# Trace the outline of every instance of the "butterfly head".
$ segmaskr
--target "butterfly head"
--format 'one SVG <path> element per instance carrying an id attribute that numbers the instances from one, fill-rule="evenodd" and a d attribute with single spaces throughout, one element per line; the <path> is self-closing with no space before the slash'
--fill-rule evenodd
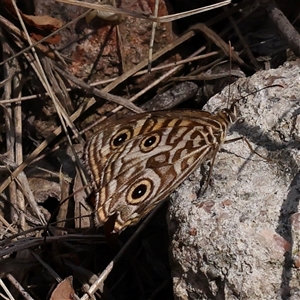
<path id="1" fill-rule="evenodd" d="M 237 119 L 238 114 L 236 105 L 233 103 L 230 108 L 222 109 L 219 113 L 218 115 L 224 120 L 227 124 L 228 125 L 235 123 Z"/>
<path id="2" fill-rule="evenodd" d="M 238 117 L 237 106 L 235 105 L 241 101 L 246 99 L 246 97 L 241 97 L 241 98 L 234 101 L 229 108 L 223 109 L 218 114 L 222 119 L 226 121 L 227 126 L 236 122 Z M 254 94 L 256 94 L 261 91 L 268 88 L 273 87 L 279 87 L 283 88 L 283 86 L 275 84 L 274 85 L 268 86 L 247 94 L 247 96 Z"/>

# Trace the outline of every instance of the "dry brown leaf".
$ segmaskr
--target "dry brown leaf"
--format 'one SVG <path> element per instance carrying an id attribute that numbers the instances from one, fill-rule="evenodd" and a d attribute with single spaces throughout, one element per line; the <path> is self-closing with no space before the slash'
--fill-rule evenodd
<path id="1" fill-rule="evenodd" d="M 72 284 L 73 278 L 74 277 L 70 276 L 66 278 L 61 282 L 60 282 L 52 293 L 50 300 L 73 300 L 75 292 Z"/>
<path id="2" fill-rule="evenodd" d="M 28 15 L 23 13 L 19 9 L 19 12 L 23 19 L 25 23 L 31 27 L 31 35 L 34 39 L 39 40 L 43 38 L 59 28 L 63 25 L 62 21 L 47 15 L 41 16 Z M 3 4 L 5 9 L 15 18 L 17 17 L 15 10 L 12 4 L 11 0 L 3 0 Z M 46 40 L 47 43 L 56 44 L 61 40 L 61 35 L 56 35 L 51 37 Z"/>
<path id="3" fill-rule="evenodd" d="M 54 31 L 60 28 L 63 24 L 63 22 L 62 21 L 52 17 L 46 15 L 42 16 L 27 15 L 20 12 L 27 24 L 35 27 L 40 30 L 45 30 Z"/>

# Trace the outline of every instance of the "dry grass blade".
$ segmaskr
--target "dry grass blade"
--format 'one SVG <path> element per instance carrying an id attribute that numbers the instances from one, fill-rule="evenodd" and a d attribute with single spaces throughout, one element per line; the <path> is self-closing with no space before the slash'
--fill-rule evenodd
<path id="1" fill-rule="evenodd" d="M 229 1 L 225 1 L 210 5 L 209 5 L 205 7 L 199 8 L 192 10 L 176 14 L 160 17 L 154 18 L 157 19 L 156 21 L 161 23 L 164 22 L 169 22 L 181 19 L 187 17 L 188 17 L 201 13 L 208 11 L 227 5 L 231 3 L 231 0 L 227 0 Z"/>
<path id="2" fill-rule="evenodd" d="M 26 175 L 22 172 L 20 172 L 16 178 L 15 177 L 17 184 L 18 182 L 19 187 L 23 194 L 26 198 L 35 214 L 38 218 L 40 222 L 40 224 L 46 224 L 45 216 L 41 212 L 40 208 L 36 202 L 33 194 L 29 186 L 28 179 Z M 9 168 L 16 168 L 17 165 L 13 162 L 10 161 L 4 157 L 1 158 L 1 161 Z M 20 211 L 19 212 L 20 215 L 24 212 Z"/>
<path id="3" fill-rule="evenodd" d="M 221 37 L 203 23 L 199 23 L 197 24 L 192 26 L 191 29 L 195 30 L 200 31 L 210 40 L 215 44 L 224 52 L 227 57 L 232 57 L 234 61 L 235 61 L 242 65 L 244 63 L 243 61 L 235 51 L 231 51 L 231 49 L 227 43 L 220 38 Z"/>
<path id="4" fill-rule="evenodd" d="M 114 95 L 108 93 L 104 91 L 91 86 L 78 79 L 74 76 L 61 69 L 57 67 L 56 69 L 58 73 L 72 81 L 79 87 L 80 87 L 84 89 L 88 92 L 94 94 L 94 95 L 115 103 L 120 105 L 134 112 L 139 113 L 143 112 L 143 110 L 132 103 L 127 99 Z"/>
<path id="5" fill-rule="evenodd" d="M 90 3 L 73 0 L 55 0 L 58 2 L 89 8 L 97 10 L 114 14 L 118 14 L 138 18 L 145 19 L 154 22 L 159 22 L 159 23 L 175 21 L 176 20 L 187 17 L 204 12 L 224 6 L 230 4 L 231 0 L 222 1 L 222 2 L 204 7 L 185 12 L 167 16 L 161 17 L 157 17 L 153 16 L 126 10 L 108 5 Z"/>
<path id="6" fill-rule="evenodd" d="M 157 22 L 153 22 L 152 25 L 151 37 L 149 46 L 148 61 L 148 72 L 152 71 L 151 70 L 152 59 L 153 49 L 155 34 L 156 29 L 157 25 Z M 157 17 L 159 4 L 159 0 L 156 0 L 155 3 L 154 12 L 154 16 Z"/>
<path id="7" fill-rule="evenodd" d="M 172 78 L 172 81 L 180 81 L 197 80 L 201 81 L 214 80 L 227 77 L 234 76 L 238 78 L 245 77 L 245 74 L 242 72 L 238 70 L 232 70 L 234 71 L 229 71 L 216 74 L 204 74 L 202 73 L 197 75 L 193 75 L 189 76 L 190 75 L 177 77 Z"/>
<path id="8" fill-rule="evenodd" d="M 14 298 L 9 289 L 5 284 L 1 278 L 0 280 L 0 285 L 1 287 L 8 297 L 7 299 L 13 300 Z"/>
<path id="9" fill-rule="evenodd" d="M 71 234 L 68 235 L 57 236 L 35 237 L 31 237 L 19 238 L 18 240 L 14 240 L 9 243 L 5 242 L 6 243 L 1 243 L 2 248 L 0 250 L 0 256 L 1 258 L 7 255 L 23 250 L 44 245 L 48 243 L 61 242 L 65 241 L 72 242 L 80 241 L 83 242 L 85 241 L 90 243 L 92 242 L 104 240 L 102 235 L 93 235 Z M 38 227 L 34 230 L 45 230 L 47 227 Z M 17 238 L 17 235 L 14 237 L 13 238 Z M 28 233 L 28 232 L 22 234 Z"/>
<path id="10" fill-rule="evenodd" d="M 20 293 L 24 298 L 26 300 L 35 300 L 26 292 L 25 288 L 23 288 L 21 284 L 10 274 L 9 275 L 8 273 L 7 278 L 12 284 Z M 15 298 L 10 298 L 13 299 Z"/>

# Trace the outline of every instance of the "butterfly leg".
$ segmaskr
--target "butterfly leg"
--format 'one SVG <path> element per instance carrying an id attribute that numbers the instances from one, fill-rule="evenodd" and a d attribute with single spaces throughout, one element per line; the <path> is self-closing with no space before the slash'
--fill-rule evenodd
<path id="1" fill-rule="evenodd" d="M 265 160 L 269 162 L 271 161 L 270 159 L 262 155 L 255 150 L 253 148 L 250 143 L 246 137 L 237 137 L 239 138 L 235 138 L 224 141 L 224 144 L 235 142 L 239 140 L 243 140 L 245 143 L 246 141 L 246 143 L 249 148 L 251 152 L 251 153 L 255 154 Z"/>
<path id="2" fill-rule="evenodd" d="M 201 190 L 201 193 L 203 193 L 206 191 L 210 182 L 211 177 L 214 163 L 215 163 L 216 156 L 219 150 L 219 147 L 217 147 L 214 151 L 212 156 L 210 160 L 210 167 L 206 182 L 204 185 L 204 187 L 203 192 Z M 228 140 L 225 141 L 224 144 L 226 143 L 230 143 L 235 142 L 239 140 L 241 140 L 245 141 L 249 148 L 252 153 L 257 155 L 263 159 L 267 161 L 270 161 L 270 159 L 262 155 L 255 150 L 253 148 L 247 138 L 243 137 L 237 137 L 239 138 L 235 138 Z"/>
<path id="3" fill-rule="evenodd" d="M 216 156 L 219 150 L 219 147 L 217 147 L 214 151 L 210 160 L 210 165 L 208 175 L 206 181 L 205 179 L 206 183 L 205 181 L 203 192 L 201 187 L 201 189 L 200 192 L 204 194 L 207 189 L 209 185 L 212 173 L 213 166 L 215 161 Z"/>

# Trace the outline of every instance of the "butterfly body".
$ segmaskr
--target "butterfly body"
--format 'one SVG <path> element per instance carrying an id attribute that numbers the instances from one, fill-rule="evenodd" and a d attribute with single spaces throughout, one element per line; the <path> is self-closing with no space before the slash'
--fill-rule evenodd
<path id="1" fill-rule="evenodd" d="M 230 109 L 226 109 L 215 115 L 204 111 L 179 110 L 171 111 L 157 111 L 139 114 L 116 121 L 107 120 L 103 125 L 102 129 L 87 142 L 84 157 L 85 164 L 92 181 L 96 194 L 96 224 L 101 226 L 111 217 L 115 215 L 114 232 L 120 232 L 128 226 L 136 223 L 172 192 L 198 165 L 214 157 L 224 141 L 229 124 L 235 121 L 236 115 L 235 107 L 233 105 Z"/>

